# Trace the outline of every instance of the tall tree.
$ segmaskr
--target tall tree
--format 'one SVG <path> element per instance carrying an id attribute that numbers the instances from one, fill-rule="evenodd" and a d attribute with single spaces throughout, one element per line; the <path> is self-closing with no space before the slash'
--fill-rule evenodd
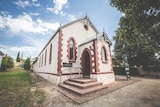
<path id="1" fill-rule="evenodd" d="M 16 62 L 20 62 L 20 52 L 18 52 L 16 60 Z"/>
<path id="2" fill-rule="evenodd" d="M 156 54 L 160 53 L 160 0 L 154 0 L 154 2 L 150 0 L 109 0 L 111 1 L 111 5 L 115 7 L 119 10 L 125 15 L 121 17 L 119 24 L 119 27 L 116 32 L 116 35 L 114 36 L 115 44 L 114 50 L 115 52 L 115 59 L 120 60 L 122 61 L 123 57 L 122 56 L 127 53 L 129 59 L 128 59 L 130 64 L 133 65 L 141 65 L 146 66 L 150 64 L 155 64 L 155 62 L 157 62 Z"/>
<path id="3" fill-rule="evenodd" d="M 30 62 L 30 58 L 27 58 L 24 64 L 24 69 L 26 70 L 30 70 L 31 67 Z"/>
<path id="4" fill-rule="evenodd" d="M 4 72 L 7 68 L 8 69 L 13 68 L 14 64 L 13 66 L 13 59 L 11 57 L 7 56 L 7 53 L 4 58 L 3 56 L 1 68 Z"/>

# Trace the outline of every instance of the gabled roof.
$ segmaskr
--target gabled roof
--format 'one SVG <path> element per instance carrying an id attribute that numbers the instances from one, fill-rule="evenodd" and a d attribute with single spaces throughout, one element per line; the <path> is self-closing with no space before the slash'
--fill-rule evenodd
<path id="1" fill-rule="evenodd" d="M 109 45 L 113 45 L 112 44 L 105 32 L 102 32 L 98 34 L 94 36 L 93 36 L 85 41 L 78 46 L 80 46 L 88 43 L 94 40 L 98 40 L 100 37 L 104 36 L 105 40 L 105 41 L 109 43 Z"/>
<path id="2" fill-rule="evenodd" d="M 87 15 L 86 16 L 73 21 L 69 23 L 59 27 L 55 32 L 48 42 L 39 54 L 39 56 L 42 52 L 50 42 L 55 36 L 58 32 L 59 30 L 64 28 L 75 23 L 85 19 L 89 20 L 88 21 L 88 22 L 93 29 L 94 29 L 97 34 L 99 33 L 97 29 L 96 28 Z"/>
<path id="3" fill-rule="evenodd" d="M 91 27 L 95 30 L 97 34 L 99 33 L 97 29 L 96 28 L 87 15 L 86 16 L 73 21 L 69 23 L 62 26 L 61 27 L 62 29 L 70 25 L 85 19 L 87 19 L 88 22 Z"/>

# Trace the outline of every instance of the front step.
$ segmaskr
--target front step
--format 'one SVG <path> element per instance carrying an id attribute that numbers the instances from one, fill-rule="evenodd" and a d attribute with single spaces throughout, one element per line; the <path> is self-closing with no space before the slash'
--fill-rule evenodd
<path id="1" fill-rule="evenodd" d="M 71 81 L 66 81 L 63 83 L 68 84 L 75 87 L 82 89 L 83 89 L 95 86 L 101 85 L 103 84 L 99 82 L 95 82 L 85 83 L 82 84 Z"/>
<path id="2" fill-rule="evenodd" d="M 65 83 L 58 85 L 61 87 L 80 96 L 84 96 L 94 92 L 96 92 L 106 88 L 108 88 L 108 86 L 106 85 L 102 85 L 102 83 L 98 82 L 94 79 L 85 79 L 81 78 L 83 79 L 68 79 L 70 80 L 63 82 Z"/>

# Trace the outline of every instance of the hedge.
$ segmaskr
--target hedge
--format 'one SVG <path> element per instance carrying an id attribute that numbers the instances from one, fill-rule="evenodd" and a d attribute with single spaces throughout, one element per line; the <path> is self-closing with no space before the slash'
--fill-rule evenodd
<path id="1" fill-rule="evenodd" d="M 126 75 L 125 67 L 113 67 L 113 69 L 115 73 L 115 75 Z M 130 74 L 132 76 L 138 76 L 139 74 L 139 72 L 137 68 L 129 68 Z"/>

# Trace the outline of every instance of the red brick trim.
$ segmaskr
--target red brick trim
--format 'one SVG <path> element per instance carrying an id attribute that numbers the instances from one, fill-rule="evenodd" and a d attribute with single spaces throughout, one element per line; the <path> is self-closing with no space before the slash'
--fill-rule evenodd
<path id="1" fill-rule="evenodd" d="M 99 71 L 99 66 L 98 59 L 99 61 L 98 54 L 98 50 L 97 41 L 95 40 L 93 41 L 94 53 L 94 60 L 95 68 L 95 72 L 99 72 L 100 70 Z"/>
<path id="2" fill-rule="evenodd" d="M 58 74 L 57 73 L 53 73 L 45 72 L 37 72 L 35 73 L 40 73 L 45 74 L 54 75 L 58 76 Z"/>
<path id="3" fill-rule="evenodd" d="M 46 74 L 52 75 L 61 76 L 59 74 L 55 73 L 45 72 L 35 72 L 37 73 Z M 76 73 L 62 73 L 61 75 L 69 75 L 72 74 L 70 75 L 75 74 L 80 74 L 78 72 Z"/>
<path id="4" fill-rule="evenodd" d="M 63 39 L 62 38 L 63 36 L 61 28 L 59 31 L 59 35 L 58 48 L 58 58 L 57 67 L 58 65 L 57 71 L 58 75 L 60 75 L 62 66 L 62 55 L 63 57 L 62 52 L 63 51 L 62 46 L 63 46 L 62 41 Z"/>
<path id="5" fill-rule="evenodd" d="M 69 61 L 70 62 L 76 62 L 77 54 L 77 44 L 74 38 L 75 37 L 70 37 L 67 42 L 67 54 L 68 52 L 67 57 Z M 74 44 L 74 57 L 73 55 L 74 59 L 72 60 L 70 60 L 70 41 L 73 40 Z"/>
<path id="6" fill-rule="evenodd" d="M 95 73 L 93 72 L 90 74 L 111 74 L 115 72 L 99 72 Z"/>

